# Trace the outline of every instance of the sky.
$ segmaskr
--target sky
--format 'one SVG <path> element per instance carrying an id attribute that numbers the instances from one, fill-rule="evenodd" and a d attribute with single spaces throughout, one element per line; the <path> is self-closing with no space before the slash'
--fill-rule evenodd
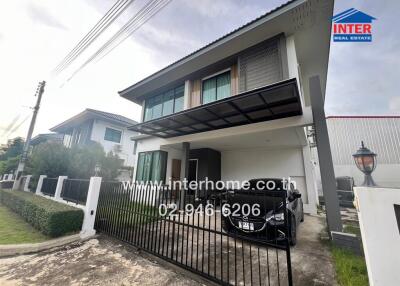
<path id="1" fill-rule="evenodd" d="M 60 76 L 52 77 L 50 73 L 77 43 L 117 0 L 75 0 L 63 1 L 41 0 L 19 0 L 15 1 L 1 1 L 0 6 L 0 143 L 17 136 L 26 136 L 36 98 L 34 94 L 39 81 L 46 79 L 47 83 L 36 125 L 34 135 L 48 132 L 50 128 L 87 108 L 92 108 L 123 115 L 138 121 L 140 116 L 140 106 L 120 97 L 117 92 L 127 87 L 210 42 L 274 8 L 286 2 L 286 0 L 174 0 L 122 44 L 104 58 L 89 65 L 68 81 L 71 74 L 149 0 L 135 0 L 116 22 L 112 25 Z M 400 41 L 397 26 L 400 13 L 400 0 L 336 0 L 335 5 L 335 14 L 350 8 L 358 9 L 376 18 L 373 24 L 373 43 L 331 43 L 325 107 L 326 115 L 385 115 L 400 114 L 400 96 L 397 86 L 400 76 Z"/>

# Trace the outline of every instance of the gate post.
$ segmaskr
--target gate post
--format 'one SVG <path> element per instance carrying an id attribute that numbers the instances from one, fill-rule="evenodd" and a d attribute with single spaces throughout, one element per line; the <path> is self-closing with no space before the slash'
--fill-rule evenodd
<path id="1" fill-rule="evenodd" d="M 37 186 L 36 190 L 35 194 L 36 192 L 36 195 L 43 195 L 43 193 L 41 191 L 43 183 L 44 178 L 48 177 L 46 176 L 48 175 L 40 175 L 39 177 Z"/>
<path id="2" fill-rule="evenodd" d="M 65 176 L 59 176 L 58 179 L 54 196 L 54 200 L 58 201 L 62 200 L 61 195 L 61 193 L 62 189 L 64 180 L 65 180 L 69 177 Z"/>
<path id="3" fill-rule="evenodd" d="M 94 225 L 95 221 L 98 202 L 100 190 L 102 179 L 102 177 L 91 177 L 90 180 L 87 197 L 86 204 L 84 210 L 84 218 L 80 235 L 81 238 L 86 238 L 95 235 L 96 231 L 95 232 Z"/>
<path id="4" fill-rule="evenodd" d="M 29 192 L 30 191 L 29 189 L 29 185 L 32 175 L 27 175 L 26 177 L 25 184 L 23 189 L 25 192 Z"/>

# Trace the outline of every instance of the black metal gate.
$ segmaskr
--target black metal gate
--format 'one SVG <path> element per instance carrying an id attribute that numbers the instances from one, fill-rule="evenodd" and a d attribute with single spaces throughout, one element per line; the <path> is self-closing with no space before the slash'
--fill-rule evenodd
<path id="1" fill-rule="evenodd" d="M 292 278 L 288 232 L 288 220 L 286 208 L 286 192 L 260 192 L 254 201 L 260 206 L 256 216 L 249 212 L 256 211 L 254 204 L 244 208 L 245 214 L 237 217 L 233 215 L 236 199 L 244 196 L 238 191 L 205 192 L 202 196 L 195 192 L 174 190 L 166 186 L 157 186 L 134 184 L 126 184 L 118 182 L 102 182 L 95 224 L 97 230 L 133 245 L 177 265 L 223 285 L 292 285 Z M 264 223 L 272 219 L 274 223 Z"/>

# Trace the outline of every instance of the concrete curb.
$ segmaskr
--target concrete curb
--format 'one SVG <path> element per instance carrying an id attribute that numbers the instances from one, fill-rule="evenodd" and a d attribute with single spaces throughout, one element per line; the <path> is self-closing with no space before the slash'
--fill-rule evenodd
<path id="1" fill-rule="evenodd" d="M 75 242 L 86 240 L 88 238 L 82 239 L 78 233 L 73 235 L 67 236 L 59 238 L 53 239 L 39 243 L 27 244 L 1 245 L 0 246 L 0 258 L 10 256 L 26 254 L 39 252 L 53 248 L 63 246 Z"/>

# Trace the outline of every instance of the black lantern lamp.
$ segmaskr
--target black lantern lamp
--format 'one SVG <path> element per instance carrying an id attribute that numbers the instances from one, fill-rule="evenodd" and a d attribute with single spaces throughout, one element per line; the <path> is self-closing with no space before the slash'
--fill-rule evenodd
<path id="1" fill-rule="evenodd" d="M 363 186 L 376 186 L 375 181 L 374 183 L 371 173 L 375 170 L 377 163 L 376 156 L 378 155 L 376 154 L 364 146 L 364 142 L 362 140 L 361 145 L 361 147 L 356 153 L 352 155 L 354 159 L 356 165 L 360 171 L 364 173 L 365 177 L 364 178 Z"/>
<path id="2" fill-rule="evenodd" d="M 95 166 L 95 176 L 98 176 L 101 170 L 101 166 L 98 162 Z"/>

